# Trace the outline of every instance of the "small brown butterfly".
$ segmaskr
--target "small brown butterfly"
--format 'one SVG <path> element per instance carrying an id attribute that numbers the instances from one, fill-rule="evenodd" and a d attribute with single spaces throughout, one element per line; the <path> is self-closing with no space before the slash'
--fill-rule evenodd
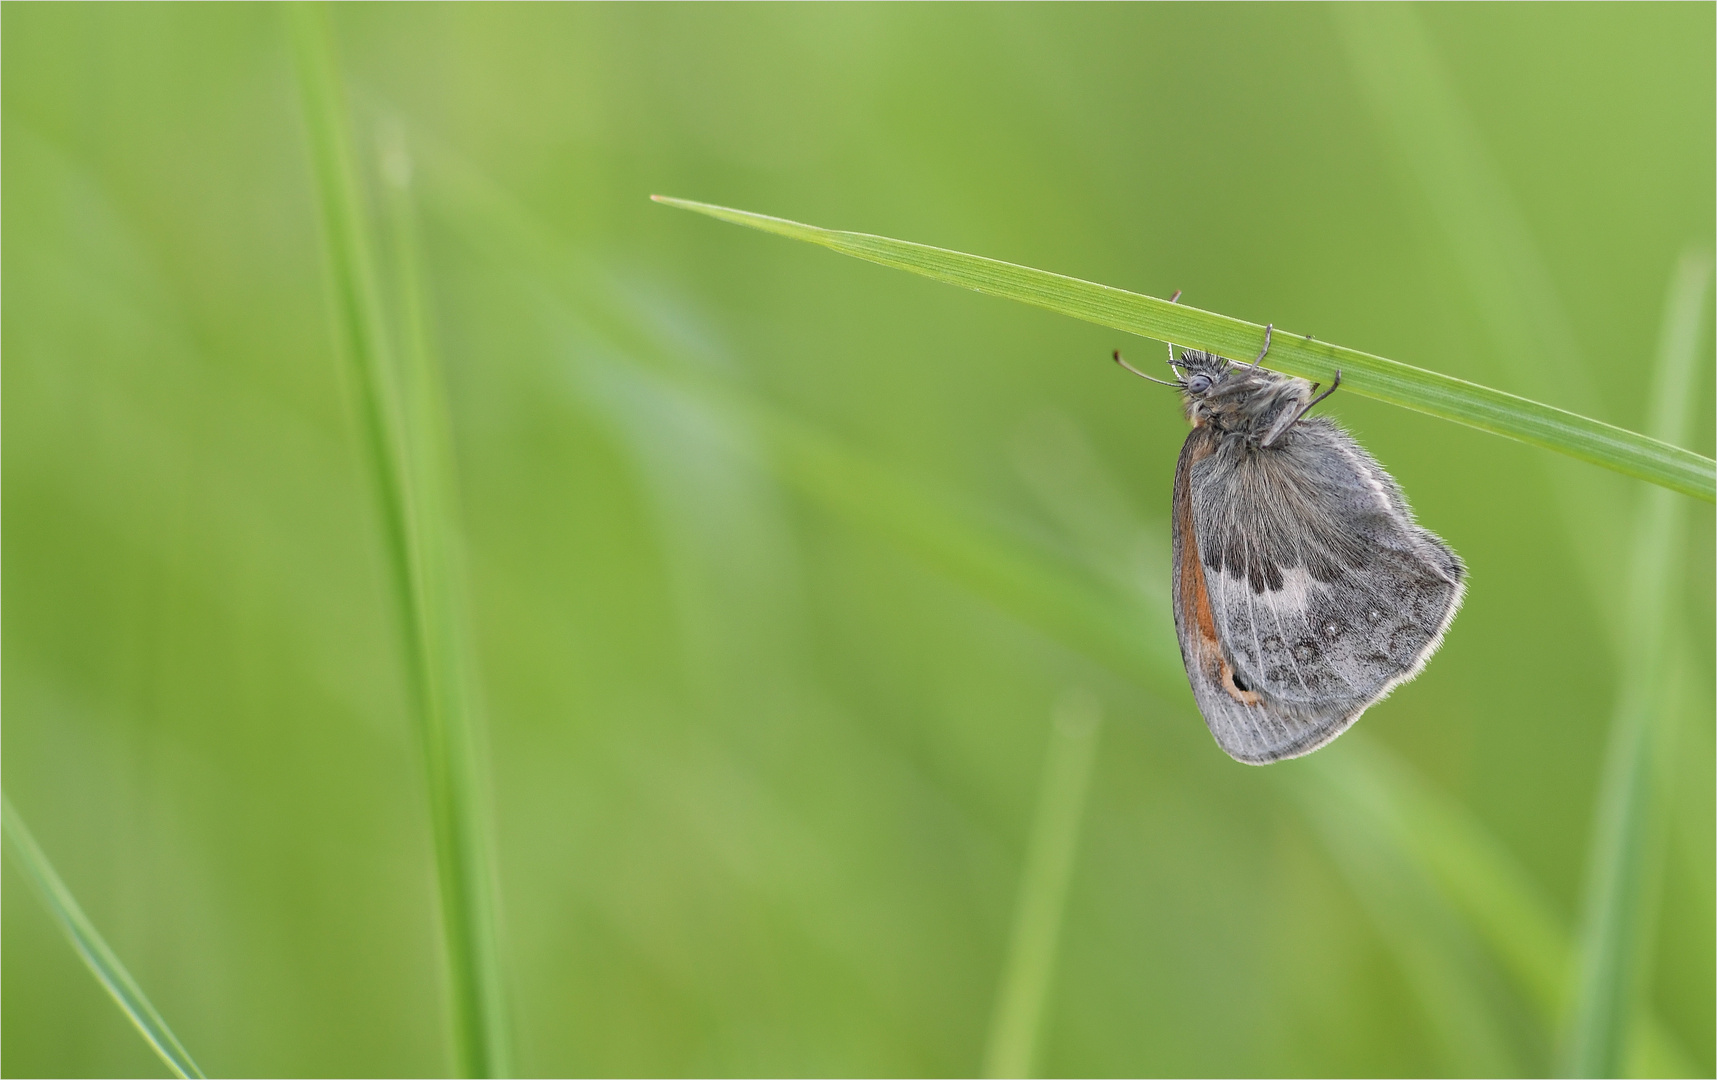
<path id="1" fill-rule="evenodd" d="M 1173 598 L 1177 637 L 1197 704 L 1219 746 L 1239 762 L 1265 764 L 1310 753 L 1338 737 L 1371 705 L 1419 673 L 1438 647 L 1464 596 L 1466 566 L 1443 540 L 1417 524 L 1396 482 L 1360 445 L 1330 420 L 1305 415 L 1340 385 L 1340 374 L 1321 397 L 1315 384 L 1260 368 L 1272 330 L 1267 327 L 1264 347 L 1249 367 L 1204 351 L 1168 349 L 1177 381 L 1152 380 L 1179 388 L 1192 429 L 1180 452 L 1173 488 Z"/>

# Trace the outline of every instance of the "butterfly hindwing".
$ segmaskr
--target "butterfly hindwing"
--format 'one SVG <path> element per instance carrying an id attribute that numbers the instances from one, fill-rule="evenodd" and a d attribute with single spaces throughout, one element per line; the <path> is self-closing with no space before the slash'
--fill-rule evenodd
<path id="1" fill-rule="evenodd" d="M 1307 753 L 1339 735 L 1372 703 L 1418 672 L 1438 644 L 1463 595 L 1464 567 L 1444 542 L 1415 523 L 1397 485 L 1355 441 L 1327 421 L 1306 420 L 1268 449 L 1200 427 L 1189 436 L 1177 467 L 1174 505 L 1175 607 L 1182 652 L 1199 707 L 1221 747 L 1240 761 L 1264 763 Z"/>

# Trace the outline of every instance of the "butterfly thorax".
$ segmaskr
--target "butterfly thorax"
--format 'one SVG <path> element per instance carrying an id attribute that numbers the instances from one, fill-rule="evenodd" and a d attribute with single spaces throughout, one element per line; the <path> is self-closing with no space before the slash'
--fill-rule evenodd
<path id="1" fill-rule="evenodd" d="M 1304 380 L 1244 364 L 1238 364 L 1211 353 L 1189 350 L 1182 353 L 1177 363 L 1185 372 L 1180 382 L 1187 419 L 1195 427 L 1209 427 L 1218 433 L 1238 435 L 1255 446 L 1270 447 L 1289 428 L 1310 399 L 1314 388 Z"/>

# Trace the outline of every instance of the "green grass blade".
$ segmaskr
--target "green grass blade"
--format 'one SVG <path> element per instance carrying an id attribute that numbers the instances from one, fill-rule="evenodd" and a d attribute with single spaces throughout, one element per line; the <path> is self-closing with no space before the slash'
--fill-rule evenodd
<path id="1" fill-rule="evenodd" d="M 1071 693 L 1058 705 L 1051 728 L 1044 778 L 1023 873 L 1019 901 L 985 1056 L 984 1074 L 989 1077 L 1025 1077 L 1031 1075 L 1052 979 L 1067 890 L 1071 879 L 1101 721 L 1101 705 L 1087 694 Z"/>
<path id="2" fill-rule="evenodd" d="M 356 392 L 368 459 L 379 502 L 408 668 L 412 705 L 424 749 L 439 881 L 456 1064 L 464 1076 L 498 1076 L 511 1070 L 493 899 L 492 861 L 480 786 L 477 747 L 466 703 L 462 627 L 450 562 L 452 555 L 447 447 L 438 377 L 429 358 L 403 177 L 393 175 L 394 256 L 405 328 L 403 357 L 396 354 L 371 245 L 371 232 L 352 155 L 348 119 L 322 8 L 294 4 L 289 9 L 317 188 L 327 239 L 340 349 Z"/>
<path id="3" fill-rule="evenodd" d="M 1679 447 L 1557 408 L 1443 375 L 1281 330 L 1274 335 L 1270 355 L 1273 369 L 1328 383 L 1337 369 L 1341 370 L 1344 389 L 1568 455 L 1708 501 L 1717 501 L 1717 462 Z M 1263 326 L 1160 299 L 1006 262 L 875 235 L 826 229 L 765 215 L 676 198 L 653 196 L 656 201 L 825 247 L 838 252 L 996 296 L 1016 300 L 1120 330 L 1239 358 L 1254 355 L 1264 341 Z"/>
<path id="4" fill-rule="evenodd" d="M 474 984 L 478 1014 L 468 1034 L 467 1068 L 477 1075 L 510 1074 L 510 1034 L 501 969 L 494 872 L 491 860 L 481 734 L 477 721 L 476 662 L 467 618 L 453 449 L 444 384 L 431 333 L 409 155 L 397 130 L 382 151 L 382 173 L 391 241 L 387 267 L 396 286 L 399 318 L 403 420 L 412 514 L 417 540 L 419 606 L 430 707 L 429 759 L 437 816 L 453 850 L 439 861 L 443 895 L 455 898 L 462 934 L 462 977 Z"/>
<path id="5" fill-rule="evenodd" d="M 1674 742 L 1665 695 L 1668 611 L 1679 539 L 1685 520 L 1685 505 L 1660 491 L 1649 491 L 1638 516 L 1628 592 L 1631 602 L 1628 639 L 1634 646 L 1623 672 L 1599 794 L 1584 905 L 1579 968 L 1566 1062 L 1569 1076 L 1620 1076 L 1630 1024 L 1643 992 L 1647 954 L 1655 911 L 1655 884 L 1663 837 L 1663 799 L 1668 773 L 1662 759 Z M 1695 393 L 1702 322 L 1711 280 L 1710 262 L 1703 256 L 1684 257 L 1667 300 L 1653 392 L 1652 428 L 1668 438 L 1684 438 L 1703 402 Z"/>
<path id="6" fill-rule="evenodd" d="M 179 1077 L 201 1077 L 205 1076 L 83 911 L 33 837 L 9 799 L 0 794 L 0 819 L 9 848 L 43 899 L 49 911 L 84 962 L 162 1061 Z"/>

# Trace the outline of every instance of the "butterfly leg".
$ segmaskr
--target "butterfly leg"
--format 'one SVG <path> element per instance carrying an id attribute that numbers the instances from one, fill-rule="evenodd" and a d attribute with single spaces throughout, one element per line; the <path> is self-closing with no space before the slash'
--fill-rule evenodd
<path id="1" fill-rule="evenodd" d="M 1267 324 L 1264 343 L 1262 348 L 1253 362 L 1252 361 L 1251 370 L 1256 370 L 1259 364 L 1269 351 L 1271 338 L 1273 330 L 1273 324 Z"/>
<path id="2" fill-rule="evenodd" d="M 1168 344 L 1168 351 L 1169 355 L 1168 362 L 1172 369 L 1177 363 L 1174 351 L 1174 346 L 1172 342 Z M 1182 290 L 1177 289 L 1169 299 L 1170 304 L 1177 303 L 1182 294 Z"/>
<path id="3" fill-rule="evenodd" d="M 1268 447 L 1296 424 L 1316 405 L 1334 393 L 1341 385 L 1341 375 L 1338 368 L 1334 374 L 1332 385 L 1324 392 L 1314 397 L 1298 410 L 1292 419 L 1283 424 L 1272 427 L 1272 432 L 1261 445 Z M 1315 394 L 1320 384 L 1313 384 L 1311 391 Z"/>
<path id="4" fill-rule="evenodd" d="M 1338 368 L 1334 373 L 1332 384 L 1328 389 L 1321 394 L 1311 399 L 1296 418 L 1296 421 L 1312 408 L 1335 392 L 1341 384 L 1341 374 Z M 1313 385 L 1313 392 L 1317 390 L 1317 384 Z"/>

